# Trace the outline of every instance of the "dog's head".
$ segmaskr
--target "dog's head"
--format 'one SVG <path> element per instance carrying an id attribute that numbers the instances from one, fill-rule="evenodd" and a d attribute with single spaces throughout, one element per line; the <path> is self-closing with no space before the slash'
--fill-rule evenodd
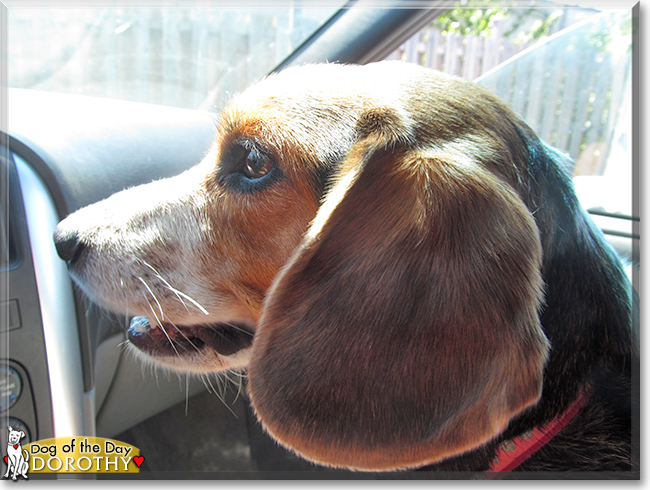
<path id="1" fill-rule="evenodd" d="M 201 372 L 248 366 L 250 398 L 262 423 L 280 442 L 312 460 L 334 466 L 367 469 L 388 469 L 418 466 L 475 448 L 501 432 L 511 418 L 538 400 L 548 346 L 537 317 L 542 295 L 540 232 L 521 195 L 528 149 L 518 134 L 523 124 L 498 100 L 474 84 L 411 65 L 387 62 L 364 66 L 315 65 L 289 69 L 265 79 L 234 99 L 222 114 L 213 150 L 198 166 L 177 177 L 127 190 L 70 216 L 55 231 L 58 247 L 78 284 L 95 300 L 114 309 L 148 317 L 131 325 L 130 340 L 146 354 L 175 368 Z"/>
<path id="2" fill-rule="evenodd" d="M 15 430 L 10 426 L 8 426 L 8 444 L 13 445 L 18 444 L 20 441 L 25 435 L 24 431 L 20 430 Z"/>

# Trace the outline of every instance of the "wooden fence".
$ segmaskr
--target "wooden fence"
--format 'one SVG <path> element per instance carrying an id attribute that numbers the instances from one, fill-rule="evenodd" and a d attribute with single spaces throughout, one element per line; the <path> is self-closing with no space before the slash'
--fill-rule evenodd
<path id="1" fill-rule="evenodd" d="M 473 36 L 463 36 L 459 34 L 442 35 L 442 31 L 432 28 L 422 30 L 412 37 L 390 55 L 387 59 L 397 59 L 418 64 L 473 80 L 510 58 L 529 46 L 529 43 L 516 43 L 503 37 L 498 29 L 493 29 L 489 37 Z"/>
<path id="2" fill-rule="evenodd" d="M 573 171 L 574 175 L 602 175 L 626 95 L 630 90 L 631 58 L 630 53 L 615 53 L 603 46 L 602 38 L 611 27 L 611 21 L 576 27 L 569 33 L 532 48 L 526 43 L 517 44 L 504 38 L 496 28 L 490 37 L 445 35 L 435 28 L 422 30 L 406 42 L 388 57 L 416 63 L 479 82 L 509 104 L 517 114 L 523 117 L 542 139 L 570 155 L 577 162 Z"/>

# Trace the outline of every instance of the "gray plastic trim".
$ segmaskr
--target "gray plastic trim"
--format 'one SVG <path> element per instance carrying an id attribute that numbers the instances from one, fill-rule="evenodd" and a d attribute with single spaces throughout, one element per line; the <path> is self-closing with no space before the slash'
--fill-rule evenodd
<path id="1" fill-rule="evenodd" d="M 54 437 L 71 436 L 94 435 L 93 401 L 94 391 L 84 393 L 81 355 L 74 298 L 72 286 L 65 263 L 57 255 L 52 238 L 54 229 L 59 220 L 51 197 L 42 181 L 30 166 L 18 156 L 14 155 L 21 191 L 23 196 L 26 219 L 33 259 L 41 313 L 52 401 L 52 412 L 54 432 Z"/>

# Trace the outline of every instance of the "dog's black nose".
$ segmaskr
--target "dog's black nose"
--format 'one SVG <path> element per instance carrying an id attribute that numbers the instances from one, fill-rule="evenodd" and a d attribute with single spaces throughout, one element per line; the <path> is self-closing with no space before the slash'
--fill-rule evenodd
<path id="1" fill-rule="evenodd" d="M 57 252 L 60 258 L 68 262 L 73 262 L 78 258 L 84 246 L 76 230 L 68 230 L 64 229 L 60 226 L 57 226 L 54 232 L 54 241 Z"/>

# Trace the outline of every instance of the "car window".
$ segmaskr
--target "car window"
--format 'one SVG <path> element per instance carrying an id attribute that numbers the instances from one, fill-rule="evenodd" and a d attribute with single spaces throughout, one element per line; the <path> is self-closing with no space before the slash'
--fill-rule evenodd
<path id="1" fill-rule="evenodd" d="M 543 140 L 572 157 L 575 163 L 568 171 L 572 174 L 576 190 L 583 206 L 614 243 L 623 257 L 633 262 L 631 239 L 638 240 L 638 212 L 632 191 L 632 12 L 628 9 L 612 9 L 604 11 L 574 7 L 570 8 L 503 9 L 469 8 L 468 4 L 486 4 L 469 0 L 464 8 L 452 9 L 416 34 L 388 57 L 417 63 L 477 81 L 500 97 L 532 127 Z"/>
<path id="2" fill-rule="evenodd" d="M 600 10 L 540 1 L 532 8 L 506 8 L 485 0 L 461 0 L 396 49 L 387 59 L 401 59 L 475 80 L 495 92 L 522 116 L 545 141 L 570 155 L 577 163 L 570 169 L 581 201 L 613 239 L 626 241 L 616 248 L 625 257 L 633 259 L 629 240 L 638 238 L 638 216 L 632 196 L 631 51 L 632 18 L 630 9 Z M 322 26 L 347 2 L 327 2 L 327 8 L 300 8 L 300 3 L 287 7 L 240 9 L 171 8 L 9 9 L 8 86 L 114 98 L 217 112 L 231 96 L 274 69 Z M 632 219 L 610 219 L 610 215 Z"/>
<path id="3" fill-rule="evenodd" d="M 232 95 L 269 72 L 332 16 L 339 9 L 335 2 L 329 2 L 326 8 L 309 8 L 289 7 L 241 9 L 233 8 L 166 8 L 10 9 L 8 19 L 8 86 L 71 93 L 197 109 L 218 110 Z"/>

